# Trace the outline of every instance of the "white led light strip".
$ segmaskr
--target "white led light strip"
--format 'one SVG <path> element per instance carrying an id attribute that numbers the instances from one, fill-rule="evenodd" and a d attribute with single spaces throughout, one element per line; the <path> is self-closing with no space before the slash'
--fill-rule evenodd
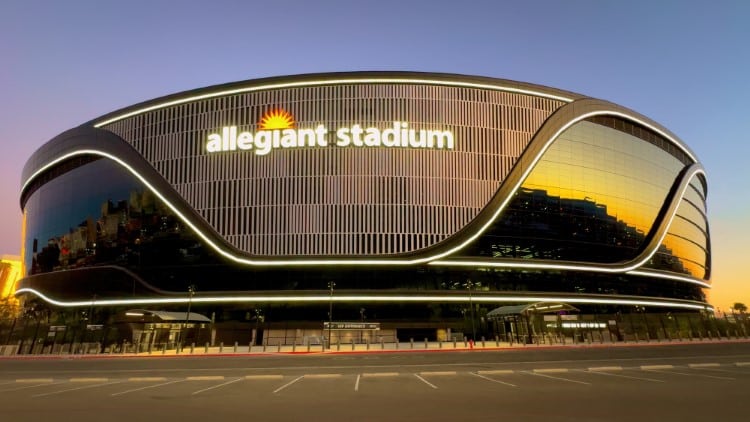
<path id="1" fill-rule="evenodd" d="M 634 271 L 649 261 L 658 250 L 668 232 L 668 230 L 677 213 L 678 207 L 674 207 L 674 211 L 671 215 L 665 229 L 659 239 L 649 253 L 640 260 L 628 266 L 620 267 L 606 267 L 591 265 L 551 264 L 545 264 L 530 262 L 495 262 L 488 260 L 438 260 L 429 262 L 429 265 L 444 266 L 460 266 L 533 269 L 560 270 L 583 271 L 613 273 L 621 273 L 625 272 L 640 276 L 650 276 L 688 282 L 701 285 L 710 288 L 710 284 L 700 280 L 684 276 L 675 275 L 673 276 L 645 271 Z M 685 183 L 682 190 L 679 195 L 680 201 L 684 196 L 685 192 L 690 186 L 689 181 L 693 179 L 697 174 L 705 174 L 702 168 L 695 168 L 687 177 L 688 183 Z M 505 207 L 509 201 L 510 196 L 501 206 L 501 209 Z M 512 191 L 517 191 L 517 187 Z"/>
<path id="2" fill-rule="evenodd" d="M 123 119 L 154 110 L 199 100 L 242 93 L 287 88 L 327 85 L 346 84 L 379 84 L 394 83 L 401 84 L 405 83 L 463 87 L 485 89 L 531 95 L 567 102 L 573 102 L 571 98 L 551 94 L 527 89 L 508 87 L 500 85 L 473 83 L 469 82 L 437 80 L 431 79 L 391 78 L 352 78 L 330 79 L 270 84 L 250 87 L 238 88 L 214 92 L 177 99 L 138 109 L 94 124 L 98 128 Z"/>
<path id="3" fill-rule="evenodd" d="M 15 294 L 31 293 L 51 304 L 62 307 L 109 306 L 166 304 L 184 304 L 189 302 L 194 304 L 259 302 L 270 303 L 299 303 L 362 302 L 395 303 L 399 302 L 422 303 L 438 302 L 449 303 L 465 303 L 471 301 L 479 303 L 558 302 L 585 304 L 629 305 L 636 306 L 668 307 L 698 310 L 714 310 L 709 304 L 704 305 L 657 300 L 578 298 L 551 296 L 521 296 L 453 295 L 449 296 L 431 295 L 415 295 L 401 296 L 379 295 L 340 295 L 280 296 L 221 296 L 203 297 L 114 299 L 83 301 L 61 301 L 53 299 L 32 288 L 22 288 L 17 290 Z"/>
<path id="4" fill-rule="evenodd" d="M 621 273 L 634 270 L 649 260 L 656 252 L 668 230 L 665 230 L 659 241 L 647 257 L 635 264 L 625 267 L 601 267 L 588 265 L 583 266 L 559 264 L 509 263 L 496 262 L 444 260 L 440 259 L 457 252 L 475 240 L 488 229 L 503 211 L 512 198 L 512 195 L 508 195 L 486 223 L 461 244 L 444 252 L 426 257 L 411 259 L 292 259 L 288 260 L 276 259 L 249 259 L 237 256 L 215 243 L 196 226 L 170 202 L 144 177 L 129 165 L 114 155 L 95 149 L 83 149 L 70 152 L 54 160 L 40 168 L 27 179 L 21 190 L 23 192 L 32 180 L 55 164 L 77 155 L 96 155 L 111 159 L 129 171 L 149 189 L 198 236 L 217 253 L 233 262 L 245 265 L 260 266 L 315 266 L 326 265 L 359 266 L 365 265 L 374 266 L 402 266 L 429 263 L 431 265 L 454 266 L 481 266 L 488 267 L 554 269 L 616 273 Z M 509 192 L 516 192 L 552 143 L 567 129 L 574 124 L 587 118 L 598 115 L 613 115 L 636 122 L 659 133 L 697 162 L 690 152 L 667 134 L 647 123 L 627 114 L 614 111 L 601 110 L 583 114 L 566 123 L 549 138 Z M 699 173 L 705 175 L 704 171 L 698 167 L 689 175 L 689 179 Z M 703 282 L 690 279 L 684 279 L 699 284 Z M 670 225 L 675 214 L 668 219 Z M 679 195 L 682 197 L 688 184 Z"/>

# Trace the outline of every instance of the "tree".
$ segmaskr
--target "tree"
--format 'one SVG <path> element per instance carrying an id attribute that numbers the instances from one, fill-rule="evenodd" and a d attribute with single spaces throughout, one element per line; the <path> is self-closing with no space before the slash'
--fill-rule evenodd
<path id="1" fill-rule="evenodd" d="M 747 307 L 745 304 L 738 302 L 737 302 L 733 304 L 732 309 L 742 314 L 743 313 L 746 311 L 747 311 Z"/>

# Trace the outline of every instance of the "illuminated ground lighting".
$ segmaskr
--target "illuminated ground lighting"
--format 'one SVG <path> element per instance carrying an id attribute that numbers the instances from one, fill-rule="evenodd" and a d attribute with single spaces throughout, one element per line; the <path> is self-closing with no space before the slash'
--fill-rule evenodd
<path id="1" fill-rule="evenodd" d="M 452 295 L 448 296 L 434 295 L 337 295 L 332 297 L 327 294 L 303 296 L 264 296 L 260 295 L 197 297 L 189 298 L 152 298 L 130 299 L 113 299 L 90 301 L 59 301 L 51 298 L 32 288 L 21 288 L 15 294 L 26 293 L 33 294 L 53 305 L 64 307 L 138 305 L 169 304 L 185 304 L 190 300 L 194 303 L 208 304 L 213 303 L 314 303 L 343 302 L 418 303 L 467 303 L 470 299 L 469 295 Z M 714 310 L 711 306 L 663 300 L 584 298 L 549 296 L 504 296 L 472 295 L 471 300 L 478 303 L 563 302 L 571 304 L 598 304 L 680 308 L 695 310 Z"/>

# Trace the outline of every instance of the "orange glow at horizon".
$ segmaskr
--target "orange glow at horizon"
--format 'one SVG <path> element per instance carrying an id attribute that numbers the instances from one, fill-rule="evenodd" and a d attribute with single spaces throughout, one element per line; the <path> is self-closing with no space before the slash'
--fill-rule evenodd
<path id="1" fill-rule="evenodd" d="M 274 109 L 264 114 L 259 123 L 260 130 L 274 130 L 294 128 L 295 124 L 294 117 L 288 112 L 282 109 Z"/>

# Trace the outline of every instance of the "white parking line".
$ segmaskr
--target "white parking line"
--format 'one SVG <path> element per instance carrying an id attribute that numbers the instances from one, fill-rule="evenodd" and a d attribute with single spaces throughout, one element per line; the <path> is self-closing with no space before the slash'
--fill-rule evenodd
<path id="1" fill-rule="evenodd" d="M 356 380 L 354 388 L 354 391 L 357 392 L 359 387 L 360 378 L 360 374 L 358 374 Z"/>
<path id="2" fill-rule="evenodd" d="M 26 385 L 22 387 L 7 389 L 0 390 L 0 392 L 5 392 L 16 391 L 25 389 L 34 388 L 42 386 L 46 386 L 57 385 L 65 383 L 65 381 L 58 381 L 60 382 L 53 383 L 49 383 L 45 382 L 37 384 L 30 385 Z"/>
<path id="3" fill-rule="evenodd" d="M 426 384 L 434 389 L 438 389 L 438 387 L 433 384 L 429 382 L 423 378 L 418 374 L 414 374 L 415 378 L 416 377 Z"/>
<path id="4" fill-rule="evenodd" d="M 227 385 L 243 380 L 245 378 L 239 378 L 226 382 L 213 386 L 199 390 L 195 391 L 196 392 L 191 393 L 191 395 L 195 395 L 200 393 L 221 387 Z"/>
<path id="5" fill-rule="evenodd" d="M 750 366 L 750 362 L 736 362 L 735 365 L 738 366 L 742 367 L 743 366 Z"/>
<path id="6" fill-rule="evenodd" d="M 718 379 L 733 380 L 736 378 L 714 376 L 702 374 L 692 374 L 673 371 L 661 370 L 647 370 L 648 372 L 652 372 L 668 374 L 673 374 L 685 376 L 694 376 L 710 378 Z"/>
<path id="7" fill-rule="evenodd" d="M 285 384 L 273 391 L 273 393 L 276 393 L 291 385 L 295 383 L 304 377 L 304 375 L 298 377 L 286 384 Z"/>
<path id="8" fill-rule="evenodd" d="M 453 376 L 457 374 L 457 372 L 455 371 L 424 371 L 420 372 L 420 375 L 425 376 Z"/>
<path id="9" fill-rule="evenodd" d="M 641 377 L 629 376 L 625 375 L 608 373 L 609 372 L 598 370 L 595 371 L 589 370 L 588 373 L 603 375 L 617 377 L 632 379 L 643 380 L 654 382 L 659 382 L 663 383 L 667 381 L 665 381 L 656 379 Z"/>
<path id="10" fill-rule="evenodd" d="M 576 380 L 572 380 L 567 378 L 558 377 L 547 375 L 543 373 L 538 372 L 522 371 L 522 373 L 525 373 L 531 375 L 544 377 L 552 379 L 560 380 L 575 383 L 587 385 L 591 385 L 591 383 Z"/>
<path id="11" fill-rule="evenodd" d="M 131 377 L 127 379 L 130 382 L 149 382 L 166 381 L 166 377 Z"/>
<path id="12" fill-rule="evenodd" d="M 115 396 L 127 394 L 131 392 L 139 391 L 166 385 L 182 382 L 187 381 L 184 379 L 180 380 L 175 380 L 158 384 L 145 386 L 143 387 L 128 390 L 111 394 L 111 396 Z"/>
<path id="13" fill-rule="evenodd" d="M 105 383 L 109 381 L 109 379 L 107 378 L 100 378 L 90 377 L 86 378 L 82 377 L 77 377 L 79 378 L 71 378 L 68 380 L 72 383 L 83 383 L 94 382 Z"/>
<path id="14" fill-rule="evenodd" d="M 16 381 L 14 382 L 21 383 L 52 383 L 54 379 L 50 378 L 30 378 L 26 379 L 16 379 Z"/>
<path id="15" fill-rule="evenodd" d="M 513 387 L 517 387 L 516 385 L 498 380 L 476 373 L 470 372 L 471 374 L 486 380 L 497 383 Z"/>
<path id="16" fill-rule="evenodd" d="M 38 397 L 50 396 L 52 395 L 65 393 L 65 392 L 81 390 L 108 385 L 119 384 L 125 381 L 120 380 L 122 381 L 118 381 L 103 383 L 88 385 L 81 387 L 74 388 L 45 393 L 30 396 L 35 398 Z"/>

